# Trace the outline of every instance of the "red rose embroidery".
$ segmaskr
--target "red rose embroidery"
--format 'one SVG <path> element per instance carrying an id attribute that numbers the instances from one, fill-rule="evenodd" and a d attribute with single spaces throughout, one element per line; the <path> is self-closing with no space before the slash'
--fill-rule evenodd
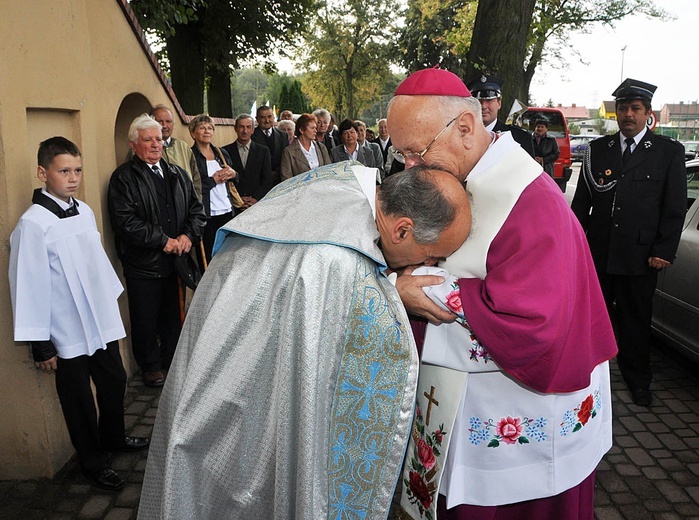
<path id="1" fill-rule="evenodd" d="M 436 464 L 436 459 L 433 450 L 424 439 L 420 438 L 417 444 L 418 453 L 418 457 L 422 465 L 429 471 Z"/>
<path id="2" fill-rule="evenodd" d="M 419 501 L 422 505 L 424 509 L 429 509 L 432 503 L 432 497 L 424 480 L 418 472 L 412 471 L 409 474 L 409 486 L 412 493 Z"/>
<path id="3" fill-rule="evenodd" d="M 443 433 L 440 428 L 434 432 L 435 439 L 441 444 L 443 440 Z"/>
<path id="4" fill-rule="evenodd" d="M 581 404 L 577 415 L 579 421 L 583 426 L 587 423 L 590 418 L 593 407 L 593 398 L 590 394 Z"/>
<path id="5" fill-rule="evenodd" d="M 521 434 L 523 429 L 520 423 L 520 419 L 518 418 L 509 417 L 501 419 L 497 426 L 497 433 L 506 444 L 514 444 Z"/>
<path id="6" fill-rule="evenodd" d="M 460 292 L 457 290 L 448 294 L 446 298 L 446 303 L 447 307 L 453 311 L 458 314 L 463 314 L 462 305 L 460 297 Z"/>

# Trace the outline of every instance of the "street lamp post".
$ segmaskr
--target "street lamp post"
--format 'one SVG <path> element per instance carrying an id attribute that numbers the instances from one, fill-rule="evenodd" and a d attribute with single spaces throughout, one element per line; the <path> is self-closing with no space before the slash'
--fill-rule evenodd
<path id="1" fill-rule="evenodd" d="M 623 82 L 624 78 L 623 70 L 624 68 L 624 54 L 627 47 L 626 44 L 621 50 L 621 73 L 620 82 Z"/>

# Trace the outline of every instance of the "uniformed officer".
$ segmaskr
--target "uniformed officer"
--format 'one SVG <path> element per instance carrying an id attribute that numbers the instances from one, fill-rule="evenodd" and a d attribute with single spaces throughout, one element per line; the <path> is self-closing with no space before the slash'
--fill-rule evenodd
<path id="1" fill-rule="evenodd" d="M 637 80 L 627 79 L 614 91 L 617 120 L 621 131 L 591 142 L 584 158 L 572 206 L 574 212 L 585 230 L 607 305 L 617 330 L 618 364 L 636 405 L 648 406 L 652 403 L 650 356 L 650 342 L 652 303 L 658 271 L 669 266 L 675 258 L 685 216 L 687 191 L 683 147 L 675 140 L 655 134 L 645 126 L 651 114 L 651 99 L 657 87 Z"/>
<path id="2" fill-rule="evenodd" d="M 497 116 L 502 104 L 502 93 L 501 88 L 503 81 L 501 78 L 495 76 L 481 75 L 480 77 L 469 82 L 467 86 L 473 96 L 480 101 L 482 109 L 482 121 L 488 131 L 499 132 L 510 131 L 515 141 L 519 143 L 522 148 L 533 157 L 535 156 L 533 142 L 531 135 L 526 131 L 520 127 L 512 125 L 508 125 L 497 119 Z"/>

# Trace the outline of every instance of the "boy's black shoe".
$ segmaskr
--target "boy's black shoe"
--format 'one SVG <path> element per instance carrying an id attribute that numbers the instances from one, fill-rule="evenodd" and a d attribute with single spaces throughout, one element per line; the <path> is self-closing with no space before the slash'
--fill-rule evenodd
<path id="1" fill-rule="evenodd" d="M 148 448 L 150 443 L 150 439 L 146 437 L 135 437 L 125 436 L 124 443 L 121 447 L 117 448 L 117 451 L 128 452 L 135 452 L 144 450 Z"/>
<path id="2" fill-rule="evenodd" d="M 124 479 L 117 474 L 111 467 L 106 467 L 101 470 L 96 472 L 87 474 L 87 475 L 92 481 L 95 486 L 105 490 L 116 491 L 121 489 L 124 487 L 125 483 Z"/>

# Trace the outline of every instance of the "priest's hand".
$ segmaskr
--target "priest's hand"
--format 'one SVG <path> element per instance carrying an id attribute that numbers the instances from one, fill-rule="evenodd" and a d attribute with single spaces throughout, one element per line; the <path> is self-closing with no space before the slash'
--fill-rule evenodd
<path id="1" fill-rule="evenodd" d="M 440 276 L 428 275 L 413 276 L 412 273 L 416 267 L 408 267 L 401 272 L 396 281 L 396 288 L 405 307 L 409 314 L 421 316 L 428 320 L 430 323 L 437 324 L 454 322 L 457 318 L 456 314 L 443 310 L 433 302 L 425 294 L 422 288 L 431 285 L 438 285 L 444 282 L 444 278 Z"/>
<path id="2" fill-rule="evenodd" d="M 39 362 L 35 362 L 36 367 L 44 372 L 49 373 L 55 371 L 57 368 L 57 355 L 45 361 Z"/>
<path id="3" fill-rule="evenodd" d="M 188 236 L 184 234 L 182 234 L 176 239 L 179 244 L 179 254 L 188 254 L 191 249 L 192 243 Z"/>

